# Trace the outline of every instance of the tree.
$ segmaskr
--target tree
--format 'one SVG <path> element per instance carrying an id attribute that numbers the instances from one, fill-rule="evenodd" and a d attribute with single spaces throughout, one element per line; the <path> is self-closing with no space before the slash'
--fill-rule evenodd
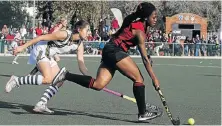
<path id="1" fill-rule="evenodd" d="M 23 4 L 23 2 L 15 1 L 10 2 L 8 1 L 1 1 L 0 4 L 0 13 L 1 17 L 0 22 L 0 27 L 2 27 L 5 23 L 7 26 L 11 26 L 12 25 L 14 27 L 18 27 L 16 28 L 23 26 L 21 25 L 25 23 L 25 20 L 28 15 L 26 12 L 21 10 L 21 8 Z"/>
<path id="2" fill-rule="evenodd" d="M 112 15 L 110 8 L 117 8 L 121 10 L 124 17 L 129 14 L 135 10 L 137 6 L 141 1 L 89 1 L 54 1 L 53 4 L 52 2 L 54 11 L 53 15 L 55 18 L 55 22 L 62 17 L 67 17 L 68 21 L 70 21 L 74 13 L 75 12 L 76 12 L 76 16 L 78 19 L 82 19 L 89 20 L 94 23 L 95 27 L 97 27 L 99 23 L 99 21 L 103 16 L 103 18 L 108 14 Z M 193 13 L 199 15 L 208 19 L 208 29 L 211 30 L 215 30 L 220 26 L 221 18 L 220 20 L 221 10 L 221 2 L 219 1 L 165 1 L 149 1 L 152 3 L 156 6 L 158 13 L 158 21 L 157 28 L 161 28 L 164 29 L 164 17 L 167 16 L 172 16 L 179 13 Z M 41 7 L 45 4 L 45 0 L 44 2 L 40 1 L 37 1 L 39 12 L 42 13 Z"/>

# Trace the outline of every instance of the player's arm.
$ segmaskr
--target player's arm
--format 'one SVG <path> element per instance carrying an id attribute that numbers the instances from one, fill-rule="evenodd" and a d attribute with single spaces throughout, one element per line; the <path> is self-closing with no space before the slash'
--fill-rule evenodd
<path id="1" fill-rule="evenodd" d="M 22 49 L 26 49 L 28 47 L 37 43 L 41 41 L 45 41 L 49 42 L 47 41 L 60 40 L 64 40 L 67 36 L 67 32 L 65 31 L 59 31 L 55 32 L 51 34 L 42 35 L 35 38 L 29 41 L 22 46 Z"/>
<path id="2" fill-rule="evenodd" d="M 143 63 L 149 75 L 154 82 L 155 84 L 159 86 L 159 82 L 154 72 L 153 71 L 150 60 L 149 59 L 147 55 L 146 49 L 145 46 L 145 37 L 144 37 L 145 35 L 142 31 L 138 30 L 133 30 L 133 34 L 138 38 L 138 46 L 141 56 Z"/>
<path id="3" fill-rule="evenodd" d="M 84 55 L 84 49 L 83 42 L 81 42 L 77 50 L 77 59 L 80 72 L 84 75 L 87 75 L 88 74 L 88 70 L 85 65 L 84 60 L 83 53 Z"/>
<path id="4" fill-rule="evenodd" d="M 63 25 L 62 24 L 58 24 L 60 25 L 56 26 L 53 32 L 53 33 L 58 31 L 62 29 L 63 27 Z"/>

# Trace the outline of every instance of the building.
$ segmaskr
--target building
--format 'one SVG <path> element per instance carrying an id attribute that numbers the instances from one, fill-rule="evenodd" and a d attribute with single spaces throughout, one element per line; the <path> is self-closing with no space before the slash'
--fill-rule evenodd
<path id="1" fill-rule="evenodd" d="M 207 34 L 207 19 L 195 14 L 189 13 L 180 13 L 170 17 L 166 17 L 166 33 L 172 32 L 175 35 L 180 36 L 180 37 L 182 40 L 186 38 L 186 36 L 189 36 L 191 38 L 195 37 L 197 34 L 201 37 L 205 38 L 206 40 Z"/>

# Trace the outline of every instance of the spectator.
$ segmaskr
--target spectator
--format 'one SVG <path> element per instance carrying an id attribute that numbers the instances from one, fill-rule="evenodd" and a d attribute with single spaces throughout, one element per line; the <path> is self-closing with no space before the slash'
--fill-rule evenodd
<path id="1" fill-rule="evenodd" d="M 94 31 L 94 23 L 90 21 L 90 31 Z"/>
<path id="2" fill-rule="evenodd" d="M 171 31 L 168 35 L 168 39 L 169 49 L 172 56 L 173 50 L 173 38 L 172 33 Z"/>
<path id="3" fill-rule="evenodd" d="M 103 19 L 100 19 L 99 24 L 99 33 L 101 37 L 104 31 L 103 30 L 105 26 L 104 21 Z"/>
<path id="4" fill-rule="evenodd" d="M 6 40 L 8 44 L 11 44 L 14 39 L 15 36 L 11 33 L 13 32 L 8 32 L 10 33 L 6 36 Z"/>
<path id="5" fill-rule="evenodd" d="M 1 32 L 2 32 L 2 35 L 4 39 L 8 34 L 9 32 L 9 28 L 8 30 L 7 25 L 4 25 Z"/>
<path id="6" fill-rule="evenodd" d="M 100 37 L 98 29 L 95 29 L 93 35 L 94 40 L 97 41 L 101 41 L 101 37 Z"/>
<path id="7" fill-rule="evenodd" d="M 26 29 L 24 24 L 20 30 L 21 36 L 23 38 L 25 38 L 26 33 L 27 35 L 27 30 Z"/>
<path id="8" fill-rule="evenodd" d="M 175 36 L 174 39 L 174 56 L 181 56 L 182 54 L 182 46 L 181 45 L 179 36 Z"/>
<path id="9" fill-rule="evenodd" d="M 50 33 L 49 32 L 49 28 L 45 26 L 43 26 L 43 30 L 41 31 L 43 31 L 43 35 Z"/>
<path id="10" fill-rule="evenodd" d="M 213 44 L 214 42 L 212 37 L 210 37 L 208 41 L 207 50 L 207 56 L 213 56 L 213 49 L 212 51 L 213 47 Z"/>
<path id="11" fill-rule="evenodd" d="M 194 56 L 199 56 L 199 54 L 201 42 L 199 35 L 197 33 L 196 38 L 193 39 L 193 40 L 195 44 L 195 48 L 194 53 L 195 51 Z"/>
<path id="12" fill-rule="evenodd" d="M 108 41 L 110 39 L 108 35 L 104 30 L 101 35 L 101 40 L 104 41 Z"/>
<path id="13" fill-rule="evenodd" d="M 108 16 L 104 19 L 105 21 L 105 28 L 104 26 L 105 29 L 106 34 L 110 29 L 111 25 L 111 22 L 110 15 L 106 15 Z"/>
<path id="14" fill-rule="evenodd" d="M 170 50 L 169 45 L 167 39 L 168 41 L 168 35 L 167 34 L 163 34 L 163 39 L 161 40 L 165 43 L 163 43 L 164 45 L 163 46 L 164 56 L 169 56 L 170 54 Z"/>
<path id="15" fill-rule="evenodd" d="M 19 44 L 20 45 L 24 44 L 20 42 L 22 42 L 21 39 L 21 35 L 19 31 L 17 29 L 16 32 L 14 39 L 11 44 L 12 49 L 18 47 L 18 42 Z M 19 64 L 17 61 L 17 60 L 19 56 L 20 55 L 16 55 L 13 60 L 12 63 L 13 64 Z"/>
<path id="16" fill-rule="evenodd" d="M 189 36 L 187 36 L 184 42 L 184 55 L 187 56 L 188 56 L 189 50 L 189 40 L 190 42 Z"/>
<path id="17" fill-rule="evenodd" d="M 19 31 L 17 29 L 15 35 L 14 39 L 17 44 L 18 42 L 20 47 L 22 44 L 23 44 L 21 40 L 22 40 L 21 37 L 21 35 Z"/>
<path id="18" fill-rule="evenodd" d="M 195 48 L 194 41 L 193 42 L 192 37 L 189 41 L 189 44 L 188 49 L 190 53 L 190 56 L 194 56 L 194 46 Z"/>
<path id="19" fill-rule="evenodd" d="M 87 39 L 89 41 L 94 41 L 94 39 L 92 35 L 92 34 L 91 30 L 88 34 Z"/>
<path id="20" fill-rule="evenodd" d="M 219 42 L 217 38 L 217 35 L 213 35 L 213 42 L 214 46 L 213 44 L 213 50 L 214 56 L 217 55 L 218 57 L 220 49 L 219 48 Z"/>
<path id="21" fill-rule="evenodd" d="M 41 36 L 43 33 L 43 31 L 39 24 L 38 25 L 38 26 L 35 30 L 35 32 L 37 36 Z"/>
<path id="22" fill-rule="evenodd" d="M 200 48 L 201 56 L 206 56 L 206 52 L 205 54 L 206 50 L 206 42 L 204 38 L 204 36 L 202 36 L 201 41 L 201 47 Z"/>
<path id="23" fill-rule="evenodd" d="M 159 55 L 159 50 L 163 47 L 163 43 L 161 42 L 160 35 L 158 30 L 157 29 L 154 33 L 153 38 L 154 38 L 155 46 L 154 51 L 157 55 L 158 57 Z"/>

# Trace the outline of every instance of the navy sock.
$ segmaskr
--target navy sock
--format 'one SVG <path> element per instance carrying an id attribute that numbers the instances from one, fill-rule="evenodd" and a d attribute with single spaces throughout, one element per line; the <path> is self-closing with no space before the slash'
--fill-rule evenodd
<path id="1" fill-rule="evenodd" d="M 137 106 L 138 108 L 139 114 L 144 114 L 146 109 L 145 96 L 145 85 L 141 83 L 134 83 L 133 88 L 133 90 L 134 96 L 137 102 Z"/>
<path id="2" fill-rule="evenodd" d="M 95 79 L 90 76 L 82 75 L 75 74 L 67 72 L 65 76 L 65 79 L 69 81 L 71 81 L 80 85 L 87 88 L 92 88 L 93 86 L 94 81 Z"/>

